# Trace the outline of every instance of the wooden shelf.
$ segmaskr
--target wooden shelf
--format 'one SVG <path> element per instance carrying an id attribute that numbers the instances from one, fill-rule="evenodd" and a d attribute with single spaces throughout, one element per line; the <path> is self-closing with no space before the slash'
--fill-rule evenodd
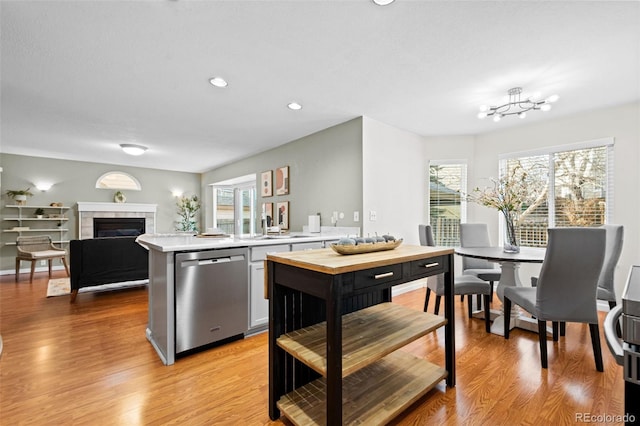
<path id="1" fill-rule="evenodd" d="M 343 424 L 350 425 L 385 424 L 424 395 L 448 375 L 446 370 L 427 361 L 401 351 L 397 351 L 343 379 Z M 277 404 L 282 413 L 296 425 L 326 425 L 326 399 L 324 378 L 320 378 L 281 397 Z"/>
<path id="2" fill-rule="evenodd" d="M 420 337 L 446 324 L 446 320 L 442 317 L 410 309 L 390 303 L 383 303 L 342 316 L 342 378 L 366 366 L 371 364 Z M 311 326 L 282 335 L 277 340 L 278 346 L 326 378 L 326 321 Z"/>

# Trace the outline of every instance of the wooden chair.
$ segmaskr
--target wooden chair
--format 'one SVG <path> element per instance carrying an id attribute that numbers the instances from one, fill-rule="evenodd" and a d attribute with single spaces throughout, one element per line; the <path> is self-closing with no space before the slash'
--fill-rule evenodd
<path id="1" fill-rule="evenodd" d="M 16 268 L 15 281 L 18 282 L 19 278 L 20 265 L 21 261 L 31 261 L 30 279 L 30 283 L 32 283 L 35 270 L 36 262 L 40 260 L 48 260 L 48 265 L 49 277 L 51 277 L 52 269 L 52 260 L 58 258 L 61 260 L 69 277 L 69 269 L 66 260 L 66 250 L 55 246 L 49 236 L 32 236 L 28 237 L 18 237 L 16 241 L 17 252 L 16 261 Z"/>

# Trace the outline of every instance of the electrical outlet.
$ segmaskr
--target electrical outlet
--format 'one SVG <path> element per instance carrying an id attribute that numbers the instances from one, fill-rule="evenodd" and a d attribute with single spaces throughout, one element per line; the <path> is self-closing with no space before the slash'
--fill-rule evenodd
<path id="1" fill-rule="evenodd" d="M 353 214 L 353 221 L 355 222 L 359 222 L 359 211 L 354 211 Z"/>
<path id="2" fill-rule="evenodd" d="M 369 212 L 369 220 L 372 221 L 376 221 L 377 219 L 377 212 L 372 210 L 372 211 Z"/>

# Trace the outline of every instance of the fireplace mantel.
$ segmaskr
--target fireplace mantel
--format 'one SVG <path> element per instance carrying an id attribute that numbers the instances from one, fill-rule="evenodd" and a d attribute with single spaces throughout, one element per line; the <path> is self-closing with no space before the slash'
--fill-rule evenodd
<path id="1" fill-rule="evenodd" d="M 155 231 L 157 204 L 125 203 L 99 202 L 77 202 L 77 206 L 79 217 L 78 225 L 79 227 L 78 234 L 80 239 L 88 239 L 93 238 L 94 231 L 93 218 L 145 218 L 145 228 L 147 233 L 154 233 Z"/>
<path id="2" fill-rule="evenodd" d="M 155 213 L 157 209 L 157 204 L 124 203 L 98 202 L 77 202 L 78 210 L 80 212 L 88 211 L 99 212 L 150 212 Z"/>

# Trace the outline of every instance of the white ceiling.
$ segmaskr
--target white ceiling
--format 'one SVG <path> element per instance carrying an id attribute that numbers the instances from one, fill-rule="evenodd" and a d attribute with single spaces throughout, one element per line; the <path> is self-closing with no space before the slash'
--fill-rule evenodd
<path id="1" fill-rule="evenodd" d="M 473 134 L 640 100 L 640 3 L 603 1 L 499 1 L 431 1 L 401 0 L 382 8 L 369 0 L 331 1 L 164 1 L 1 1 L 1 129 L 0 152 L 194 172 L 202 172 L 285 143 L 361 115 L 422 135 Z M 551 112 L 533 112 L 524 120 L 509 116 L 499 123 L 475 118 L 480 104 L 497 104 L 512 86 L 561 96 Z M 143 157 L 130 157 L 119 150 L 118 143 L 137 143 L 150 147 Z M 227 89 L 216 89 L 207 82 L 210 77 L 220 75 L 229 81 Z M 294 99 L 305 106 L 301 111 L 287 110 L 286 104 Z"/>

